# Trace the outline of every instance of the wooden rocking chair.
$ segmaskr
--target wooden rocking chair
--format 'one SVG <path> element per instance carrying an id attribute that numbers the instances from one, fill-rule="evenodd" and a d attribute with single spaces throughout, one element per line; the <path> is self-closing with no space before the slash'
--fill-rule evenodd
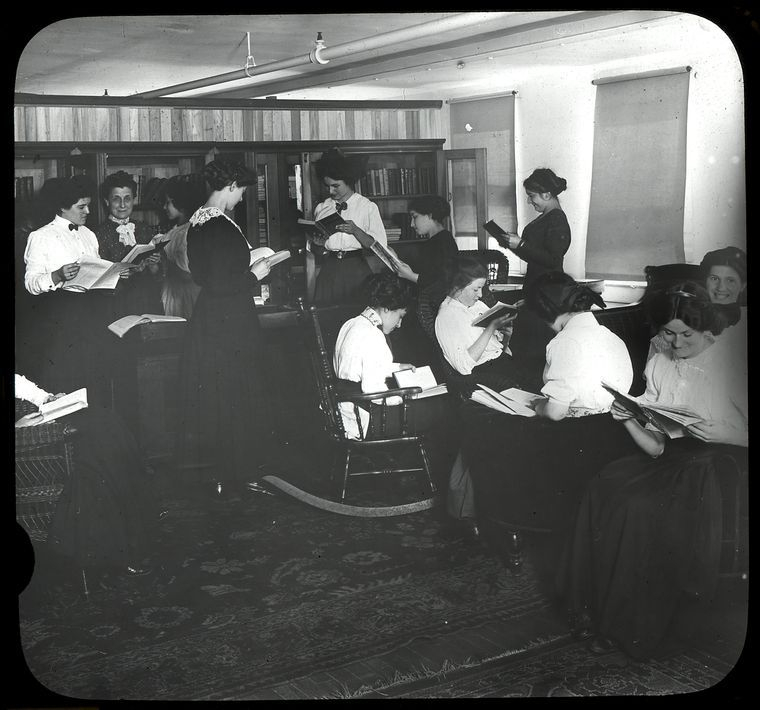
<path id="1" fill-rule="evenodd" d="M 412 396 L 421 391 L 420 387 L 399 388 L 375 393 L 350 393 L 343 391 L 335 374 L 331 358 L 326 347 L 316 306 L 305 307 L 303 299 L 299 298 L 299 317 L 305 330 L 305 344 L 310 355 L 324 428 L 337 450 L 335 464 L 332 469 L 331 478 L 342 477 L 340 501 L 345 501 L 349 477 L 416 472 L 425 474 L 431 493 L 435 493 L 436 488 L 431 475 L 429 462 L 422 436 L 410 432 L 408 425 L 408 407 Z M 338 405 L 344 401 L 352 404 L 359 427 L 360 439 L 352 439 L 347 437 Z M 392 435 L 387 433 L 387 417 L 389 406 L 400 411 L 400 433 Z M 401 464 L 398 456 L 405 452 L 415 454 L 419 464 L 415 466 Z M 362 407 L 371 411 L 371 417 L 366 433 L 362 427 L 360 413 Z M 387 405 L 390 397 L 402 397 L 402 403 L 398 405 Z M 355 466 L 363 461 L 368 467 Z"/>

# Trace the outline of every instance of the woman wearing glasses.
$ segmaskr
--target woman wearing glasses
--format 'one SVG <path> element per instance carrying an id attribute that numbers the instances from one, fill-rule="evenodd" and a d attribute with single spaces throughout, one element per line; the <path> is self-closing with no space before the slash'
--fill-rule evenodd
<path id="1" fill-rule="evenodd" d="M 690 409 L 700 419 L 682 429 L 680 438 L 669 438 L 649 424 L 645 426 L 618 405 L 613 405 L 612 416 L 624 426 L 641 452 L 606 465 L 588 487 L 580 506 L 558 577 L 559 589 L 568 602 L 575 634 L 581 637 L 592 636 L 591 650 L 598 653 L 619 647 L 635 658 L 644 659 L 655 654 L 678 607 L 688 597 L 709 599 L 717 582 L 722 532 L 721 497 L 716 470 L 716 457 L 725 454 L 745 458 L 748 444 L 746 356 L 724 339 L 711 337 L 719 335 L 724 323 L 704 287 L 692 282 L 683 282 L 648 298 L 648 311 L 670 348 L 654 355 L 645 366 L 646 391 L 641 400 Z"/>

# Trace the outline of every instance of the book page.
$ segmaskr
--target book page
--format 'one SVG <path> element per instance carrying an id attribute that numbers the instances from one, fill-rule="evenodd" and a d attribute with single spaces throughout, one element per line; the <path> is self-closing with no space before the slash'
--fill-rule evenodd
<path id="1" fill-rule="evenodd" d="M 261 247 L 257 248 L 251 248 L 250 255 L 249 266 L 253 264 L 261 259 L 269 257 L 275 254 L 274 250 L 268 247 Z"/>
<path id="2" fill-rule="evenodd" d="M 475 389 L 471 396 L 471 400 L 477 402 L 497 411 L 508 414 L 515 414 L 514 410 L 510 407 L 500 402 L 492 396 L 483 390 Z"/>
<path id="3" fill-rule="evenodd" d="M 290 258 L 291 254 L 289 250 L 282 250 L 275 253 L 268 257 L 268 262 L 271 268 L 272 267 Z"/>
<path id="4" fill-rule="evenodd" d="M 437 386 L 437 382 L 430 366 L 417 367 L 415 371 L 410 369 L 394 372 L 394 377 L 399 387 L 408 387 L 419 386 L 425 389 Z"/>
<path id="5" fill-rule="evenodd" d="M 528 417 L 535 417 L 536 413 L 533 408 L 525 405 L 520 402 L 507 398 L 504 393 L 498 392 L 482 384 L 478 384 L 478 387 L 482 388 L 486 393 L 504 407 L 511 414 Z"/>
<path id="6" fill-rule="evenodd" d="M 474 319 L 471 326 L 486 327 L 491 321 L 504 315 L 517 312 L 518 308 L 515 305 L 499 302 L 492 307 L 487 311 Z"/>
<path id="7" fill-rule="evenodd" d="M 90 289 L 104 273 L 105 273 L 113 266 L 113 262 L 98 258 L 85 256 L 81 258 L 79 262 L 80 268 L 75 278 L 68 281 L 61 287 L 66 290 L 85 291 Z"/>
<path id="8" fill-rule="evenodd" d="M 384 247 L 379 242 L 375 241 L 370 248 L 371 250 L 391 271 L 396 272 L 398 271 L 398 261 L 394 255 Z"/>

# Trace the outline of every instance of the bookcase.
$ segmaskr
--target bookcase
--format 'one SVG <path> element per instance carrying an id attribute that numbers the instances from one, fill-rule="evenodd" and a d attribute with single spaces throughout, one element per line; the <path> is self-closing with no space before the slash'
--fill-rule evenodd
<path id="1" fill-rule="evenodd" d="M 18 204 L 32 205 L 35 196 L 47 178 L 84 174 L 99 186 L 108 174 L 122 170 L 132 175 L 139 185 L 134 218 L 166 228 L 162 205 L 155 199 L 155 188 L 164 179 L 177 175 L 199 175 L 204 165 L 217 157 L 235 159 L 256 170 L 258 182 L 246 191 L 245 198 L 236 208 L 234 217 L 253 247 L 267 246 L 275 250 L 289 249 L 293 256 L 281 266 L 274 269 L 264 284 L 261 295 L 269 304 L 293 304 L 299 295 L 308 299 L 320 265 L 319 258 L 307 253 L 304 229 L 297 223 L 298 217 L 313 218 L 313 207 L 328 196 L 328 191 L 316 175 L 316 163 L 327 149 L 336 146 L 348 154 L 360 154 L 366 159 L 367 173 L 355 188 L 378 205 L 390 244 L 417 241 L 408 217 L 408 205 L 411 199 L 421 194 L 441 194 L 454 204 L 463 192 L 458 189 L 446 156 L 455 152 L 442 150 L 443 139 L 398 139 L 400 140 L 215 142 L 122 142 L 118 143 L 72 142 L 17 142 L 15 146 L 15 196 Z M 485 180 L 476 180 L 466 193 L 473 206 L 460 207 L 457 213 L 471 215 L 469 219 L 476 227 L 485 220 Z M 95 227 L 106 217 L 104 201 L 97 195 L 92 202 L 88 226 Z M 473 174 L 484 172 L 485 156 L 473 153 Z"/>

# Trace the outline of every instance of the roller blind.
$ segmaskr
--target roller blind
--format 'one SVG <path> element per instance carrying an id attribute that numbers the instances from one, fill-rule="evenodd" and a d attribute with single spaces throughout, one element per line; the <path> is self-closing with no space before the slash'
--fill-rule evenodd
<path id="1" fill-rule="evenodd" d="M 683 224 L 686 163 L 686 139 L 689 72 L 684 72 L 641 78 L 626 78 L 597 85 L 592 180 L 586 254 L 586 276 L 628 280 L 644 280 L 644 266 L 684 261 Z"/>

